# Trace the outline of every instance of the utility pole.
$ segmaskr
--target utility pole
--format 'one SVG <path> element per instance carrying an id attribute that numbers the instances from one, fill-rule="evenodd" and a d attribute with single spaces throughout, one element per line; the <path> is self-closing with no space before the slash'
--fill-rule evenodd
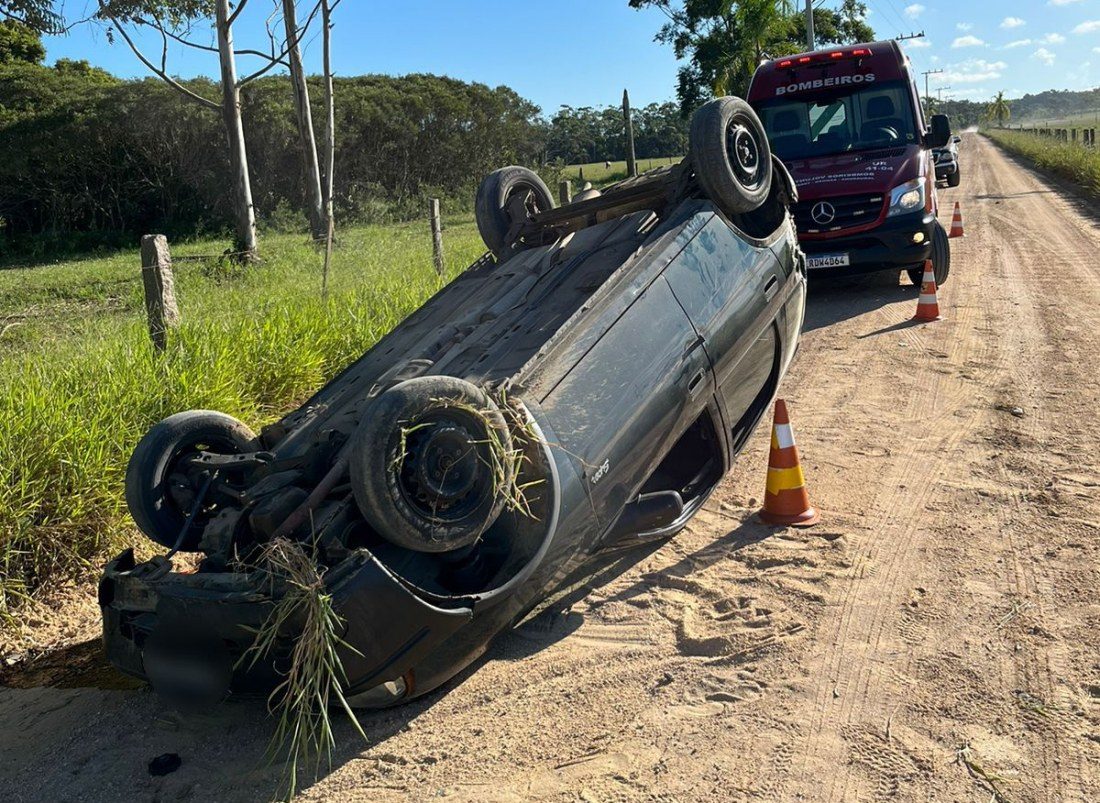
<path id="1" fill-rule="evenodd" d="M 921 38 L 925 36 L 925 32 L 923 30 L 918 33 L 912 32 L 908 34 L 900 34 L 893 38 L 897 41 L 903 41 L 913 39 Z"/>
<path id="2" fill-rule="evenodd" d="M 925 96 L 927 99 L 930 95 L 929 86 L 929 76 L 933 74 L 939 74 L 945 71 L 942 69 L 938 69 L 934 70 L 927 70 L 922 73 L 924 77 L 925 81 L 925 90 L 926 88 Z"/>
<path id="3" fill-rule="evenodd" d="M 806 0 L 805 6 L 807 51 L 811 51 L 815 50 L 815 37 L 813 15 L 812 4 L 812 0 Z"/>

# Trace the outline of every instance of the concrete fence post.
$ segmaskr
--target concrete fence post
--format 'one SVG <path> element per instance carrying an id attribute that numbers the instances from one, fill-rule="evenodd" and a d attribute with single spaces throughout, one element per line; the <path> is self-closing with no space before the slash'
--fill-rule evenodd
<path id="1" fill-rule="evenodd" d="M 572 194 L 571 181 L 567 179 L 562 179 L 559 184 L 559 201 L 560 205 L 568 205 L 572 199 Z"/>
<path id="2" fill-rule="evenodd" d="M 444 275 L 445 268 L 439 199 L 435 198 L 429 198 L 429 212 L 433 251 L 433 260 L 436 271 L 440 276 Z"/>
<path id="3" fill-rule="evenodd" d="M 156 350 L 163 351 L 167 346 L 167 330 L 179 326 L 180 314 L 174 292 L 174 279 L 172 271 L 170 254 L 166 237 L 162 235 L 143 235 L 141 243 L 142 276 L 149 334 Z"/>

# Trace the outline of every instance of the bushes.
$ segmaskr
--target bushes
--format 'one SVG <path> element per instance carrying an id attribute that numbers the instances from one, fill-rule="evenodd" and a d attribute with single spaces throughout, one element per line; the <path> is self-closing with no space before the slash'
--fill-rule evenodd
<path id="1" fill-rule="evenodd" d="M 1100 150 L 1087 148 L 1079 144 L 1061 142 L 1027 133 L 1000 129 L 994 129 L 983 132 L 991 139 L 1009 152 L 1022 156 L 1031 161 L 1039 168 L 1064 178 L 1080 186 L 1093 195 L 1100 196 Z"/>
<path id="2" fill-rule="evenodd" d="M 82 70 L 67 62 L 53 68 L 25 63 L 0 65 L 0 228 L 9 251 L 82 240 L 112 244 L 155 230 L 175 237 L 225 232 L 231 215 L 225 187 L 228 170 L 224 131 L 219 116 L 184 99 L 156 79 L 120 81 L 94 68 Z M 429 75 L 373 76 L 337 79 L 335 203 L 339 220 L 383 222 L 421 216 L 429 193 L 446 199 L 449 209 L 469 208 L 478 182 L 486 172 L 506 164 L 540 162 L 543 134 L 537 108 L 505 87 L 495 88 Z M 242 91 L 242 110 L 257 214 L 285 220 L 288 208 L 305 217 L 302 172 L 290 90 L 284 77 L 257 80 Z M 187 84 L 202 95 L 217 97 L 217 89 L 201 78 Z M 323 93 L 318 85 L 311 95 L 319 101 Z"/>

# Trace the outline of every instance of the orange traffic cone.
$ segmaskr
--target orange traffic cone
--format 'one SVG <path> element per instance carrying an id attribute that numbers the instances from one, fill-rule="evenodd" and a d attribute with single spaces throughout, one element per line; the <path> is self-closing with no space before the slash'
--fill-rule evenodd
<path id="1" fill-rule="evenodd" d="M 785 401 L 776 399 L 764 505 L 758 516 L 764 523 L 776 525 L 810 526 L 818 522 L 819 514 L 810 504 Z"/>
<path id="2" fill-rule="evenodd" d="M 949 238 L 956 238 L 965 236 L 960 205 L 958 201 L 955 201 L 953 216 L 949 234 Z"/>
<path id="3" fill-rule="evenodd" d="M 912 320 L 917 321 L 930 321 L 941 320 L 938 305 L 937 290 L 933 267 L 931 260 L 925 260 L 921 288 L 916 312 Z"/>

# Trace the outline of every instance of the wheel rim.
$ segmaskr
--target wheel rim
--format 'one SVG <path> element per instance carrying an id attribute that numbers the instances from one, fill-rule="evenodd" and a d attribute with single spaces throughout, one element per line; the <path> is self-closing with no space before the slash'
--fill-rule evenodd
<path id="1" fill-rule="evenodd" d="M 491 491 L 493 484 L 491 475 L 492 453 L 483 422 L 475 416 L 453 411 L 442 411 L 420 419 L 405 431 L 404 450 L 397 475 L 397 488 L 406 503 L 419 515 L 431 520 L 449 523 L 459 522 L 477 510 Z"/>
<path id="2" fill-rule="evenodd" d="M 165 473 L 168 489 L 168 495 L 179 515 L 185 518 L 189 514 L 197 499 L 200 490 L 210 469 L 190 464 L 187 459 L 205 452 L 226 455 L 240 454 L 241 450 L 232 440 L 223 438 L 205 438 L 200 441 L 182 447 L 169 459 Z M 191 531 L 201 532 L 217 510 L 217 504 L 208 493 L 204 507 L 196 513 L 191 525 Z"/>
<path id="3" fill-rule="evenodd" d="M 748 187 L 755 187 L 760 182 L 760 151 L 756 139 L 748 128 L 738 122 L 729 126 L 726 137 L 726 150 L 733 173 L 742 185 Z"/>

